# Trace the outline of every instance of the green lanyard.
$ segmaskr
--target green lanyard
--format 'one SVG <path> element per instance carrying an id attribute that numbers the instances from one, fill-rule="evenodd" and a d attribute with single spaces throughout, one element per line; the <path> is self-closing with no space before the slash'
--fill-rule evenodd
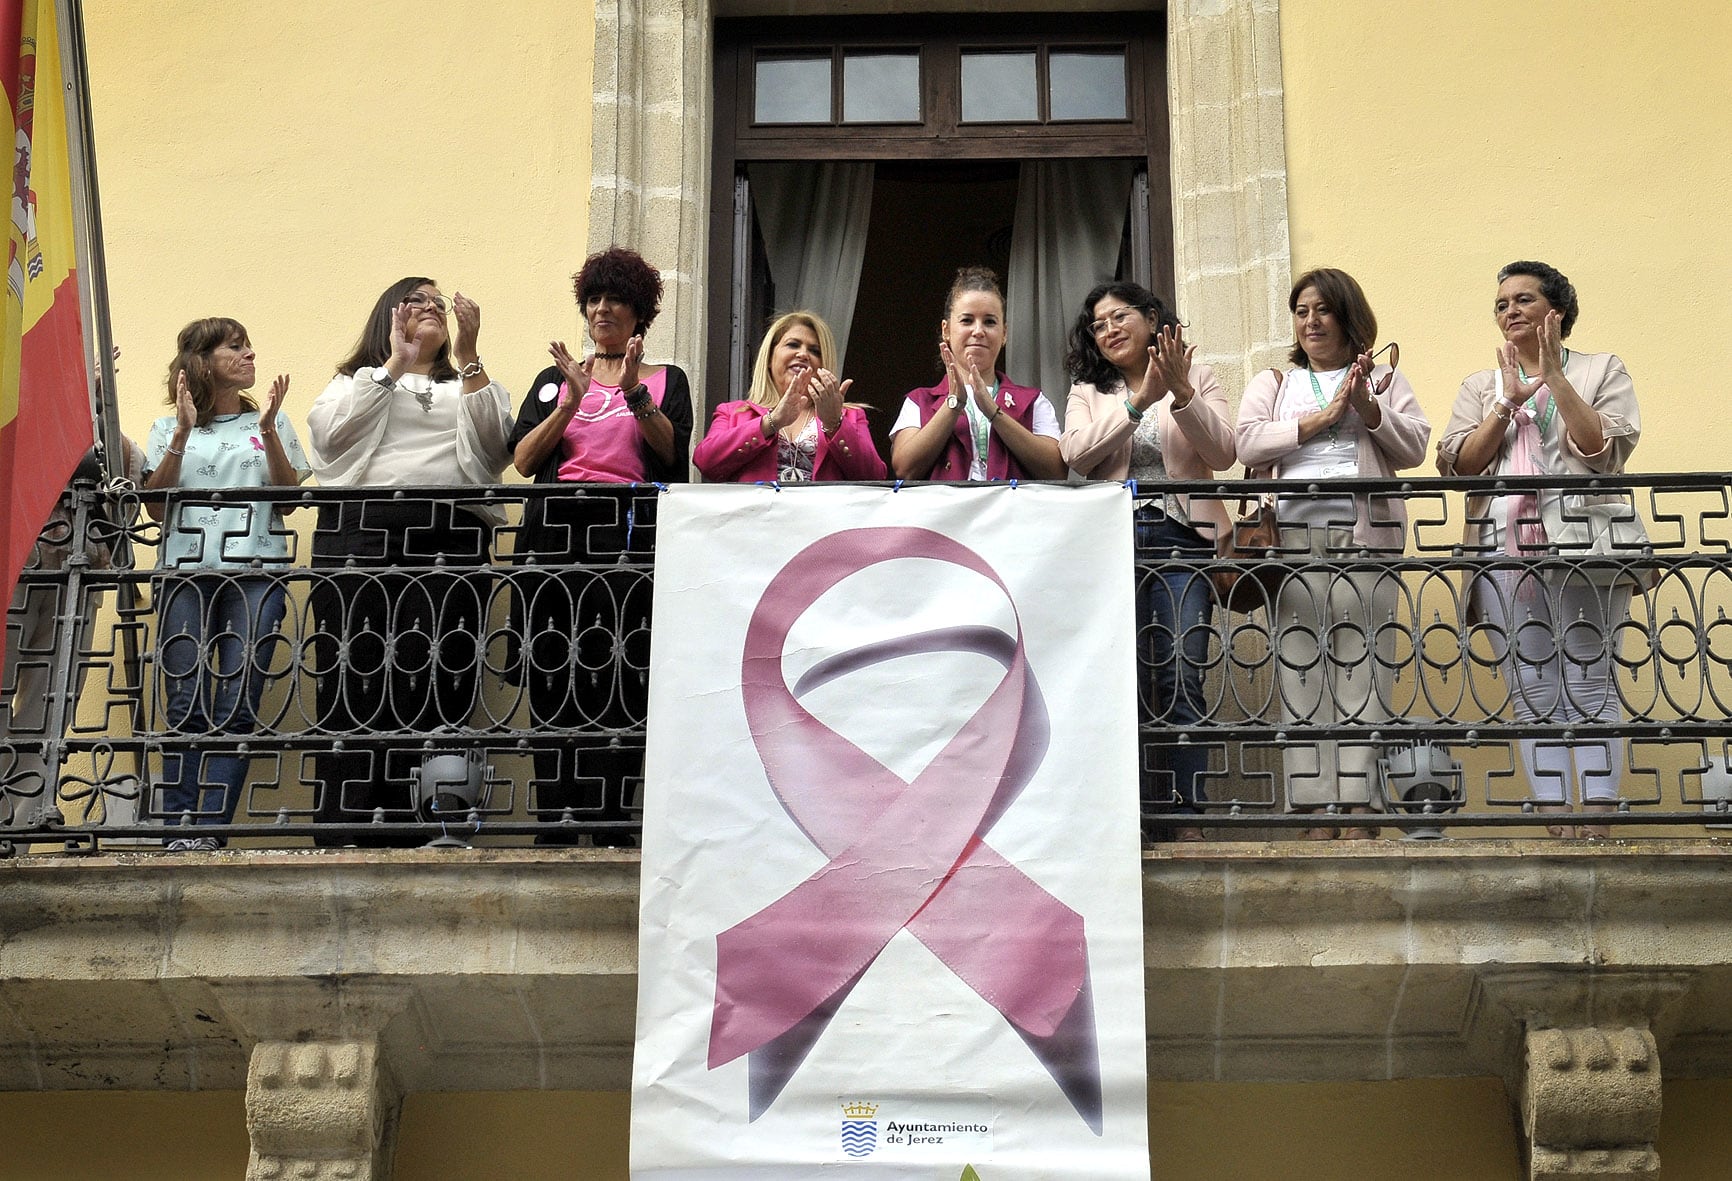
<path id="1" fill-rule="evenodd" d="M 1556 399 L 1548 387 L 1546 391 L 1546 405 L 1536 423 L 1536 428 L 1541 437 L 1545 434 L 1554 418 L 1556 411 Z M 1518 362 L 1518 372 L 1524 382 L 1535 380 L 1522 369 Z M 1566 346 L 1562 352 L 1562 358 L 1560 366 L 1567 365 L 1569 358 L 1569 351 Z"/>
<path id="2" fill-rule="evenodd" d="M 965 413 L 968 418 L 977 456 L 984 462 L 987 457 L 990 439 L 990 424 L 984 413 L 980 412 L 973 398 L 972 391 L 965 388 Z M 995 400 L 1000 385 L 995 381 L 989 388 L 989 397 Z"/>
<path id="3" fill-rule="evenodd" d="M 1308 365 L 1307 371 L 1316 402 L 1319 410 L 1327 410 L 1329 403 L 1325 398 L 1314 370 Z M 1337 445 L 1339 441 L 1339 423 L 1331 425 L 1328 429 L 1328 439 L 1331 446 Z M 1344 371 L 1342 381 L 1346 376 Z"/>

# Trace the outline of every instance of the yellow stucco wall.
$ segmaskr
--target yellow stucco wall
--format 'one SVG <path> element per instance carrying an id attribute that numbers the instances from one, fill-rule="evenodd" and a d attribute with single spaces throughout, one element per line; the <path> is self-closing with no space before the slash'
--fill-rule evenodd
<path id="1" fill-rule="evenodd" d="M 481 353 L 516 395 L 544 363 L 547 340 L 579 331 L 568 279 L 584 257 L 589 183 L 593 14 L 587 5 L 556 0 L 515 0 L 508 6 L 440 1 L 417 5 L 302 0 L 289 4 L 185 2 L 166 5 L 87 0 L 86 21 L 115 336 L 123 351 L 119 384 L 124 428 L 141 442 L 163 407 L 163 378 L 178 328 L 197 316 L 230 315 L 249 326 L 262 375 L 288 372 L 293 380 L 286 409 L 297 425 L 355 340 L 378 292 L 405 274 L 427 274 L 482 305 Z"/>
<path id="2" fill-rule="evenodd" d="M 1382 0 L 1281 0 L 1292 268 L 1337 264 L 1359 277 L 1378 313 L 1383 337 L 1401 341 L 1403 365 L 1435 426 L 1442 428 L 1462 377 L 1490 365 L 1500 338 L 1490 317 L 1497 268 L 1515 258 L 1539 258 L 1561 268 L 1577 285 L 1583 310 L 1570 344 L 1622 355 L 1636 381 L 1645 434 L 1632 466 L 1647 471 L 1722 470 L 1732 465 L 1732 404 L 1704 378 L 1705 360 L 1732 313 L 1732 108 L 1725 98 L 1732 7 L 1721 0 L 1686 0 L 1658 6 L 1645 0 L 1540 0 L 1518 5 L 1485 0 L 1391 6 Z"/>
<path id="3" fill-rule="evenodd" d="M 1274 1177 L 1300 1181 L 1520 1181 L 1515 1125 L 1501 1083 L 1488 1078 L 1353 1084 L 1262 1085 L 1152 1084 L 1151 1140 L 1156 1181 L 1238 1181 Z M 0 1181 L 233 1181 L 245 1168 L 244 1098 L 239 1092 L 181 1093 L 76 1092 L 63 1094 L 0 1094 L 0 1126 L 7 1128 L 7 1149 L 0 1153 Z M 396 1159 L 396 1181 L 623 1181 L 626 1175 L 628 1097 L 622 1093 L 415 1094 L 405 1104 Z M 1732 1081 L 1672 1080 L 1664 1085 L 1660 1147 L 1668 1181 L 1720 1181 L 1727 1173 L 1723 1113 L 1732 1098 Z"/>

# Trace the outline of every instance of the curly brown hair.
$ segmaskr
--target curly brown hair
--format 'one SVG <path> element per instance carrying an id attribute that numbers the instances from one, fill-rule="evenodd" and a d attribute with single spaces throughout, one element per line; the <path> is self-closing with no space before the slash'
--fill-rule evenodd
<path id="1" fill-rule="evenodd" d="M 589 257 L 573 278 L 574 295 L 580 308 L 587 312 L 590 302 L 602 296 L 610 296 L 629 304 L 633 308 L 638 336 L 645 334 L 658 313 L 663 284 L 659 272 L 634 250 L 613 246 Z"/>

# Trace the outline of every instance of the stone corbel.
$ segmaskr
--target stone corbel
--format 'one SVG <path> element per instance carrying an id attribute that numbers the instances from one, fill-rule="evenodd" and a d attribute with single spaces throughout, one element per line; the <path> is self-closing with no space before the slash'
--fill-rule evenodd
<path id="1" fill-rule="evenodd" d="M 247 1117 L 251 1147 L 247 1181 L 384 1181 L 388 1178 L 402 1093 L 387 1063 L 380 1034 L 405 1004 L 409 992 L 400 986 L 356 981 L 228 982 L 215 986 L 223 1008 L 235 1025 L 254 1039 L 247 1080 Z"/>
<path id="2" fill-rule="evenodd" d="M 1690 989 L 1691 974 L 1680 971 L 1561 966 L 1544 968 L 1488 969 L 1478 975 L 1465 1033 L 1480 1059 L 1502 1076 L 1519 1115 L 1531 1181 L 1578 1177 L 1612 1181 L 1658 1178 L 1660 1163 L 1656 1145 L 1661 1112 L 1660 1048 L 1654 1032 L 1670 1007 Z"/>
<path id="3" fill-rule="evenodd" d="M 1589 1177 L 1607 1181 L 1659 1177 L 1660 1161 L 1656 1146 L 1661 1114 L 1661 1076 L 1657 1046 L 1650 1030 L 1627 1027 L 1608 1029 L 1596 1027 L 1530 1030 L 1526 1035 L 1524 1082 L 1520 1102 L 1524 1139 L 1529 1148 L 1529 1177 L 1534 1181 L 1556 1178 Z"/>

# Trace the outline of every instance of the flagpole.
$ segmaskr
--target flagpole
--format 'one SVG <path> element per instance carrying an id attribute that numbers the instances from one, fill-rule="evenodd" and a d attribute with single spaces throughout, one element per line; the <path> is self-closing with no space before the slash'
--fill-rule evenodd
<path id="1" fill-rule="evenodd" d="M 66 118 L 79 283 L 80 311 L 85 340 L 92 343 L 89 388 L 92 419 L 101 455 L 109 475 L 121 474 L 124 464 L 112 352 L 112 331 L 98 189 L 93 127 L 89 99 L 89 77 L 84 35 L 83 0 L 55 0 L 65 92 Z"/>
<path id="2" fill-rule="evenodd" d="M 67 135 L 81 322 L 87 349 L 87 383 L 97 454 L 106 480 L 127 474 L 128 456 L 120 426 L 106 266 L 99 197 L 82 0 L 55 0 L 65 97 Z M 125 628 L 118 640 L 124 676 L 129 684 L 142 685 L 141 656 L 133 629 Z M 75 500 L 76 545 L 83 546 L 91 521 L 91 508 L 107 498 L 99 491 L 94 498 Z M 115 590 L 123 619 L 137 611 L 137 583 L 123 578 Z M 69 572 L 69 601 L 77 604 L 83 567 L 75 561 Z M 118 535 L 108 542 L 130 567 L 131 543 Z M 143 726 L 144 696 L 141 692 L 132 702 L 134 730 Z M 146 778 L 143 752 L 135 752 L 134 776 L 141 782 Z M 68 657 L 60 661 L 64 685 L 74 684 Z M 120 801 L 101 790 L 103 816 Z M 61 694 L 61 709 L 72 712 L 75 693 Z M 142 814 L 152 805 L 148 788 L 136 806 Z M 82 641 L 62 645 L 62 653 L 83 647 Z M 63 717 L 55 734 L 64 734 L 67 718 Z M 90 820 L 92 803 L 86 803 L 84 819 Z"/>

